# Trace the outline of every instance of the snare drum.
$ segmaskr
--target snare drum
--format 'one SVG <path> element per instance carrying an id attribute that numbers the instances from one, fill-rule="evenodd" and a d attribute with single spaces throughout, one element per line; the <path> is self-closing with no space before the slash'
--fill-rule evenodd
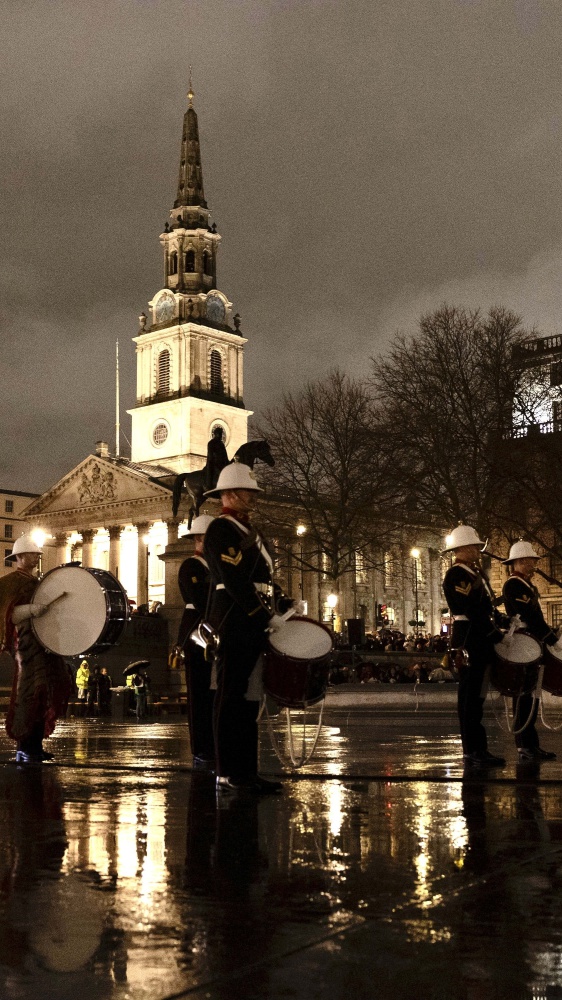
<path id="1" fill-rule="evenodd" d="M 39 643 L 47 650 L 65 656 L 103 652 L 118 642 L 125 627 L 129 614 L 126 592 L 116 578 L 110 573 L 102 569 L 76 566 L 62 566 L 47 572 L 36 588 L 33 597 L 33 603 L 46 604 L 54 602 L 42 616 L 32 619 L 32 628 Z"/>
<path id="2" fill-rule="evenodd" d="M 308 618 L 295 616 L 270 635 L 264 658 L 263 684 L 265 691 L 284 707 L 302 708 L 320 701 L 325 695 L 329 677 L 330 657 L 333 646 L 332 634 L 327 627 Z"/>
<path id="3" fill-rule="evenodd" d="M 542 653 L 541 644 L 529 633 L 524 630 L 519 630 L 514 633 L 508 650 L 500 652 L 496 644 L 495 651 L 495 662 L 491 665 L 490 682 L 502 695 L 516 697 L 522 694 L 530 692 L 535 688 L 538 678 L 538 667 Z"/>
<path id="4" fill-rule="evenodd" d="M 542 688 L 553 695 L 562 696 L 562 652 L 544 643 L 543 658 L 544 669 L 542 683 Z"/>

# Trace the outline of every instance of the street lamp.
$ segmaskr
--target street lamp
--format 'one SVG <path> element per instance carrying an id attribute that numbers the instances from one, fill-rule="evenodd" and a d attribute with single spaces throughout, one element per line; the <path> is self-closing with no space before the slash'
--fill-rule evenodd
<path id="1" fill-rule="evenodd" d="M 419 619 L 418 596 L 418 561 L 420 557 L 420 550 L 415 547 L 411 549 L 410 554 L 414 562 L 414 577 L 415 599 L 415 630 L 416 638 L 419 634 Z"/>
<path id="2" fill-rule="evenodd" d="M 338 596 L 332 593 L 327 596 L 327 603 L 331 611 L 331 623 L 332 631 L 336 630 L 335 629 L 335 609 L 337 605 L 338 601 Z"/>
<path id="3" fill-rule="evenodd" d="M 296 529 L 296 533 L 300 541 L 300 592 L 301 600 L 304 600 L 304 572 L 303 549 L 303 539 L 307 529 L 302 523 L 297 525 Z"/>

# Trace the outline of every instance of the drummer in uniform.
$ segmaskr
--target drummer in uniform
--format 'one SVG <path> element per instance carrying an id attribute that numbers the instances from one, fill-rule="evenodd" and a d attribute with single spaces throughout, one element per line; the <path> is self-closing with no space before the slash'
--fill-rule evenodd
<path id="1" fill-rule="evenodd" d="M 217 689 L 215 697 L 214 726 L 217 779 L 217 789 L 226 791 L 244 789 L 255 794 L 279 793 L 283 788 L 280 782 L 267 781 L 258 775 L 258 719 L 259 699 L 249 687 L 250 679 L 266 646 L 268 630 L 282 627 L 283 620 L 273 606 L 273 561 L 266 539 L 252 526 L 250 519 L 260 490 L 253 472 L 248 466 L 235 462 L 225 467 L 220 474 L 216 489 L 208 492 L 205 496 L 220 497 L 223 509 L 207 530 L 204 543 L 204 554 L 210 568 L 212 589 L 209 621 L 219 635 L 217 662 Z"/>
<path id="2" fill-rule="evenodd" d="M 444 576 L 443 589 L 453 620 L 451 642 L 452 648 L 466 651 L 467 661 L 459 670 L 458 713 L 465 764 L 488 767 L 504 766 L 504 758 L 490 753 L 487 747 L 487 735 L 482 722 L 485 693 L 484 689 L 486 672 L 493 660 L 495 646 L 506 641 L 498 626 L 499 618 L 494 606 L 495 597 L 488 580 L 478 561 L 484 544 L 471 526 L 461 524 L 448 536 L 445 552 L 453 552 L 455 562 Z"/>
<path id="3" fill-rule="evenodd" d="M 540 605 L 539 592 L 532 582 L 539 556 L 528 541 L 519 540 L 511 546 L 508 558 L 502 562 L 509 567 L 511 573 L 503 587 L 503 596 L 506 613 L 511 617 L 519 615 L 522 627 L 539 641 L 562 651 L 562 644 L 555 633 L 546 622 Z M 556 753 L 540 748 L 536 724 L 539 703 L 538 699 L 534 699 L 532 693 L 524 693 L 513 699 L 514 729 L 519 730 L 524 726 L 521 732 L 514 732 L 519 759 L 538 761 L 556 759 Z"/>
<path id="4" fill-rule="evenodd" d="M 190 639 L 191 633 L 205 617 L 209 609 L 210 574 L 208 565 L 203 555 L 203 544 L 205 533 L 214 518 L 208 515 L 201 515 L 193 519 L 188 535 L 194 538 L 195 546 L 193 554 L 182 563 L 178 576 L 178 584 L 185 606 L 179 630 L 178 643 L 184 650 L 188 706 L 190 741 L 194 767 L 212 768 L 215 758 L 213 732 L 213 712 L 214 692 L 211 688 L 211 662 L 206 659 L 205 650 Z"/>
<path id="5" fill-rule="evenodd" d="M 42 549 L 31 534 L 24 534 L 15 541 L 12 552 L 5 560 L 15 560 L 15 571 L 0 579 L 0 651 L 5 650 L 11 654 L 16 666 L 6 721 L 6 732 L 16 743 L 16 763 L 21 764 L 40 764 L 53 759 L 53 755 L 44 750 L 42 741 L 53 733 L 57 719 L 65 716 L 72 685 L 71 675 L 62 657 L 48 651 L 39 644 L 31 627 L 31 620 L 45 613 L 48 606 L 32 601 L 38 581 L 34 573 L 39 564 Z"/>

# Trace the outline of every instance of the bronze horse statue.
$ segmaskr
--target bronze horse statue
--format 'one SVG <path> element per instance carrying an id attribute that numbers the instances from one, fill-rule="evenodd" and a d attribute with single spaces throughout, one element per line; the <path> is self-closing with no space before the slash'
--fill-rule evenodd
<path id="1" fill-rule="evenodd" d="M 173 488 L 173 514 L 176 518 L 183 492 L 187 492 L 192 500 L 188 519 L 189 528 L 194 516 L 198 516 L 203 499 L 203 495 L 206 490 L 215 489 L 221 469 L 215 469 L 216 475 L 215 482 L 209 486 L 207 475 L 207 465 L 201 469 L 178 475 L 175 480 Z M 253 469 L 255 461 L 259 460 L 270 466 L 275 464 L 267 440 L 254 440 L 241 445 L 230 462 L 226 463 L 239 462 L 248 466 Z"/>

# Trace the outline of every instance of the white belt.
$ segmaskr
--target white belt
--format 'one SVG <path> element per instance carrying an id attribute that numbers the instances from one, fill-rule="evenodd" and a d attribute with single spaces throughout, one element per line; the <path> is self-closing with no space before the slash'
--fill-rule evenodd
<path id="1" fill-rule="evenodd" d="M 190 603 L 187 603 L 185 606 L 186 609 L 196 610 L 194 604 Z"/>
<path id="2" fill-rule="evenodd" d="M 254 587 L 257 592 L 271 597 L 273 594 L 273 589 L 272 585 L 263 583 L 254 583 Z M 224 590 L 226 585 L 220 583 L 215 586 L 215 591 Z"/>
<path id="3" fill-rule="evenodd" d="M 465 615 L 453 615 L 453 621 L 469 621 L 469 618 Z"/>

